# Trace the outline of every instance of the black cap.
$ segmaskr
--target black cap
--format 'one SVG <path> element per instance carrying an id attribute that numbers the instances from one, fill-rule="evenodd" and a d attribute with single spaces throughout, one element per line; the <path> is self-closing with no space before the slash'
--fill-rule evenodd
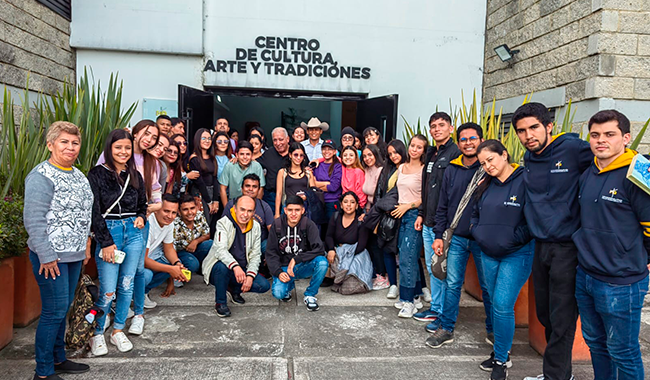
<path id="1" fill-rule="evenodd" d="M 329 147 L 333 149 L 336 149 L 336 145 L 334 141 L 330 139 L 326 139 L 322 144 L 322 148 L 321 149 L 325 147 Z"/>
<path id="2" fill-rule="evenodd" d="M 355 132 L 354 129 L 348 126 L 345 126 L 341 131 L 341 137 L 343 137 L 345 135 L 350 135 L 354 137 L 355 136 Z"/>

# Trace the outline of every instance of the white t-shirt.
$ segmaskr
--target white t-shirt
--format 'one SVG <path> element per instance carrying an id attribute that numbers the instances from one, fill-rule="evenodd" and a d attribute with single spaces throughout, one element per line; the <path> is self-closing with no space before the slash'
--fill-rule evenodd
<path id="1" fill-rule="evenodd" d="M 156 249 L 163 244 L 172 244 L 174 241 L 174 227 L 173 223 L 165 226 L 161 227 L 156 218 L 154 212 L 148 217 L 149 226 L 149 230 L 147 246 L 149 250 L 149 258 L 156 260 L 163 254 L 163 251 Z M 151 257 L 154 252 L 156 257 Z"/>

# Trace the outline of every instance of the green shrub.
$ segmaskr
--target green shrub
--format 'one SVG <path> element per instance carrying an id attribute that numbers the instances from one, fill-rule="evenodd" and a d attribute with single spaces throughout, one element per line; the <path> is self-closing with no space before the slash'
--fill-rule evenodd
<path id="1" fill-rule="evenodd" d="M 0 201 L 0 259 L 9 257 L 20 256 L 24 254 L 28 236 L 23 223 L 23 198 L 8 196 Z"/>

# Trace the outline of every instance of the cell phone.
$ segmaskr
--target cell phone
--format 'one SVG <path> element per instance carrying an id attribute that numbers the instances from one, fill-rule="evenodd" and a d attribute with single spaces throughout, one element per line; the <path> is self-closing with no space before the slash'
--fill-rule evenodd
<path id="1" fill-rule="evenodd" d="M 315 168 L 317 165 L 317 163 L 315 162 L 310 162 L 308 166 L 311 168 Z"/>
<path id="2" fill-rule="evenodd" d="M 306 194 L 302 191 L 298 191 L 297 193 L 296 191 L 296 195 L 302 195 Z"/>
<path id="3" fill-rule="evenodd" d="M 120 250 L 115 249 L 114 252 L 114 263 L 119 264 L 121 264 L 123 261 L 126 255 L 126 253 Z M 103 250 L 100 250 L 99 256 L 102 260 L 103 258 Z"/>

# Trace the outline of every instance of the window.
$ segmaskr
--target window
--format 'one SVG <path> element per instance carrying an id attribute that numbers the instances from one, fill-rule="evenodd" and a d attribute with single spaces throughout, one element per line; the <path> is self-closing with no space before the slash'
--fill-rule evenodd
<path id="1" fill-rule="evenodd" d="M 37 0 L 37 1 L 53 11 L 66 19 L 70 21 L 71 19 L 71 0 Z"/>

